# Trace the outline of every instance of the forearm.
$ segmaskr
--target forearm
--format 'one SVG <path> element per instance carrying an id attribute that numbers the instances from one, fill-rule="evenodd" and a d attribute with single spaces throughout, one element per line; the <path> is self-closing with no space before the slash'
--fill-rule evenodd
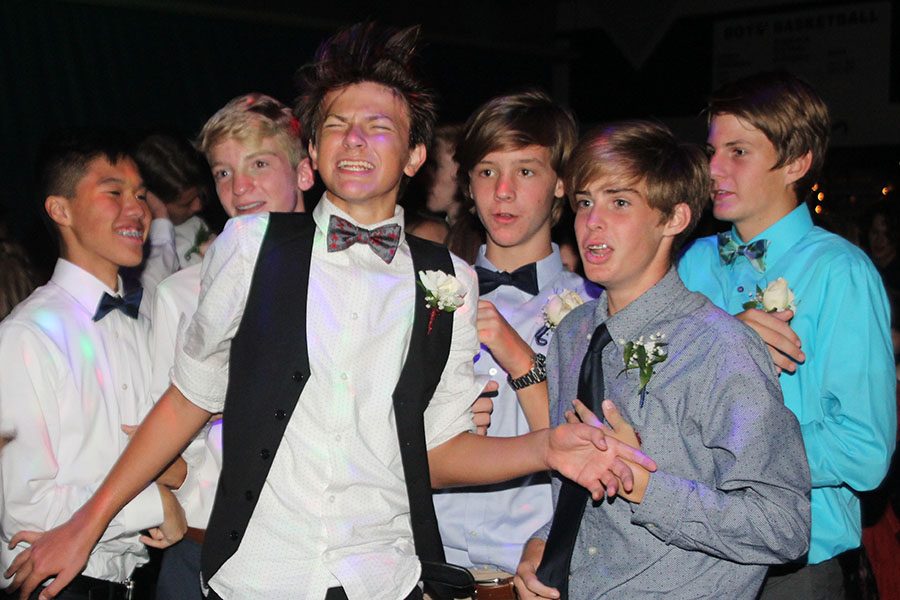
<path id="1" fill-rule="evenodd" d="M 747 488 L 745 482 L 733 482 L 728 489 L 714 488 L 702 482 L 687 479 L 665 472 L 658 472 L 651 475 L 648 489 L 641 504 L 633 506 L 632 523 L 644 526 L 661 540 L 687 550 L 704 552 L 739 563 L 779 563 L 794 559 L 806 552 L 809 542 L 810 520 L 808 497 L 799 489 L 757 484 Z"/>
<path id="2" fill-rule="evenodd" d="M 500 482 L 547 469 L 546 454 L 549 430 L 545 429 L 521 436 L 504 438 L 478 436 L 468 433 L 462 433 L 428 452 L 432 488 L 443 488 L 464 485 L 480 485 Z"/>
<path id="3" fill-rule="evenodd" d="M 176 387 L 172 386 L 157 403 L 132 437 L 131 441 L 101 486 L 80 512 L 86 513 L 93 522 L 108 523 L 116 513 L 151 482 L 178 454 L 209 418 L 209 414 L 186 399 Z"/>
<path id="4" fill-rule="evenodd" d="M 532 432 L 549 427 L 549 411 L 548 388 L 546 381 L 517 390 L 517 399 Z"/>

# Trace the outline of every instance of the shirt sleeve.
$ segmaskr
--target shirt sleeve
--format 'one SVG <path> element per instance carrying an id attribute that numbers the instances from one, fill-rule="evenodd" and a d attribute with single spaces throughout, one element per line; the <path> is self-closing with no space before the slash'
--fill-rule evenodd
<path id="1" fill-rule="evenodd" d="M 703 447 L 711 452 L 716 479 L 713 485 L 660 470 L 652 474 L 642 503 L 633 505 L 632 523 L 641 525 L 665 543 L 741 563 L 762 564 L 784 562 L 801 556 L 808 548 L 810 532 L 809 475 L 797 419 L 785 406 L 766 350 L 760 340 L 748 328 L 740 339 L 722 340 L 691 369 L 711 370 L 705 385 L 690 390 L 693 399 L 688 422 L 697 424 Z"/>
<path id="2" fill-rule="evenodd" d="M 154 403 L 158 400 L 170 385 L 170 373 L 175 360 L 175 351 L 181 315 L 177 307 L 163 285 L 159 287 L 153 301 L 151 316 L 150 347 L 152 365 L 150 385 L 151 398 Z"/>
<path id="3" fill-rule="evenodd" d="M 148 241 L 149 245 L 149 252 L 144 262 L 140 278 L 141 284 L 149 298 L 152 298 L 159 283 L 164 279 L 179 269 L 179 263 L 175 243 L 175 233 L 174 226 L 169 219 L 152 219 Z"/>
<path id="4" fill-rule="evenodd" d="M 879 485 L 888 469 L 895 445 L 897 424 L 896 379 L 890 335 L 890 308 L 880 277 L 871 266 L 861 261 L 830 260 L 820 298 L 804 298 L 803 302 L 817 302 L 819 310 L 815 323 L 815 347 L 803 346 L 806 353 L 815 355 L 816 378 L 822 383 L 818 389 L 800 391 L 820 395 L 816 402 L 803 402 L 804 406 L 816 406 L 818 414 L 801 414 L 801 428 L 806 445 L 813 487 L 822 487 L 847 485 L 858 491 L 871 490 Z M 813 368 L 812 360 L 798 368 Z M 802 318 L 804 307 L 798 307 L 798 318 Z"/>
<path id="5" fill-rule="evenodd" d="M 199 305 L 185 333 L 183 343 L 177 345 L 172 381 L 190 401 L 211 413 L 222 413 L 228 381 L 229 358 L 231 342 L 240 324 L 248 295 L 253 273 L 268 223 L 268 213 L 231 219 L 225 229 L 208 250 L 203 262 Z"/>
<path id="6" fill-rule="evenodd" d="M 15 533 L 24 530 L 46 531 L 66 521 L 90 498 L 102 482 L 107 468 L 85 463 L 82 473 L 75 469 L 61 469 L 63 452 L 77 451 L 82 440 L 71 440 L 60 414 L 59 402 L 74 401 L 67 387 L 71 385 L 71 374 L 65 359 L 56 348 L 43 342 L 41 334 L 27 327 L 9 326 L 0 333 L 0 364 L 6 365 L 0 377 L 0 430 L 9 441 L 0 453 L 0 489 L 3 505 L 0 520 L 4 564 L 8 565 L 6 544 Z M 159 525 L 163 519 L 162 503 L 156 485 L 152 483 L 115 516 L 99 540 L 103 542 L 135 533 L 145 528 Z M 97 477 L 90 475 L 97 470 Z"/>
<path id="7" fill-rule="evenodd" d="M 453 329 L 450 353 L 439 383 L 424 415 L 427 449 L 431 450 L 464 431 L 474 431 L 474 426 L 470 408 L 487 382 L 486 378 L 476 376 L 474 370 L 474 357 L 479 349 L 476 326 L 478 295 L 477 282 L 473 269 L 457 258 L 453 257 L 456 276 L 468 291 L 463 305 L 453 313 Z"/>

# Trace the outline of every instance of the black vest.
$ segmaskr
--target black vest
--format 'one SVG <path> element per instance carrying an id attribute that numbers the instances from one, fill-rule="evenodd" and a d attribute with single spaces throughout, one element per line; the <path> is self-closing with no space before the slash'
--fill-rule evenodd
<path id="1" fill-rule="evenodd" d="M 259 254 L 241 324 L 231 344 L 229 376 L 223 419 L 223 467 L 204 543 L 201 562 L 204 581 L 209 581 L 222 565 L 237 550 L 295 406 L 310 375 L 306 330 L 307 293 L 315 225 L 309 214 L 272 214 Z M 417 284 L 413 329 L 407 356 L 393 395 L 401 455 L 410 501 L 411 520 L 416 550 L 426 572 L 429 563 L 443 563 L 444 555 L 432 500 L 422 415 L 440 379 L 449 354 L 453 321 L 452 314 L 440 312 L 427 333 L 430 310 L 425 307 L 424 290 Z M 450 253 L 444 247 L 407 235 L 414 266 L 413 277 L 421 270 L 432 269 L 454 274 Z"/>

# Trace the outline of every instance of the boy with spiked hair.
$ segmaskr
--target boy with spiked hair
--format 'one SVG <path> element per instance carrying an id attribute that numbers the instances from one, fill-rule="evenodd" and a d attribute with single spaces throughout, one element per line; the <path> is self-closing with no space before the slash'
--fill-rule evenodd
<path id="1" fill-rule="evenodd" d="M 765 573 L 765 564 L 794 559 L 807 550 L 809 529 L 808 474 L 805 462 L 795 457 L 803 450 L 797 420 L 783 405 L 775 374 L 762 342 L 749 329 L 683 285 L 673 265 L 674 253 L 695 225 L 708 198 L 709 183 L 705 158 L 699 148 L 679 143 L 667 128 L 644 120 L 612 124 L 583 139 L 575 149 L 564 180 L 575 211 L 575 230 L 587 278 L 605 288 L 599 300 L 577 307 L 566 317 L 550 344 L 548 363 L 551 419 L 554 424 L 581 419 L 617 435 L 636 435 L 618 426 L 622 417 L 639 432 L 643 450 L 657 458 L 658 470 L 652 473 L 634 466 L 634 489 L 614 501 L 595 504 L 568 481 L 553 480 L 555 517 L 527 543 L 515 582 L 521 598 L 754 598 Z M 603 414 L 617 416 L 602 426 L 597 419 L 602 404 Z M 577 416 L 568 410 L 574 397 Z"/>
<path id="2" fill-rule="evenodd" d="M 767 344 L 778 371 L 785 403 L 799 418 L 812 480 L 812 529 L 809 553 L 803 563 L 776 568 L 767 583 L 763 598 L 853 597 L 860 559 L 861 519 L 858 492 L 877 487 L 887 471 L 896 439 L 896 381 L 890 337 L 888 302 L 878 273 L 864 253 L 845 240 L 814 225 L 805 200 L 821 172 L 830 131 L 829 111 L 820 96 L 806 83 L 786 73 L 763 73 L 729 84 L 714 93 L 708 105 L 709 131 L 707 142 L 713 186 L 713 215 L 732 225 L 731 230 L 693 243 L 681 259 L 678 268 L 688 288 L 706 294 L 715 304 L 752 326 Z"/>
<path id="3" fill-rule="evenodd" d="M 265 212 L 304 212 L 303 192 L 313 185 L 313 171 L 301 140 L 299 123 L 288 108 L 274 98 L 257 92 L 234 98 L 208 120 L 199 134 L 197 143 L 211 165 L 218 196 L 228 217 Z M 187 477 L 175 494 L 184 507 L 189 527 L 184 540 L 164 552 L 157 586 L 157 599 L 162 600 L 198 600 L 202 599 L 200 554 L 217 487 L 222 461 L 222 419 L 214 418 L 182 454 L 188 466 Z M 201 286 L 201 264 L 195 264 L 171 275 L 158 286 L 152 312 L 151 346 L 153 363 L 151 393 L 153 398 L 160 398 L 170 384 L 170 372 L 175 362 L 177 336 L 190 322 L 197 308 Z"/>
<path id="4" fill-rule="evenodd" d="M 474 367 L 477 374 L 504 379 L 495 402 L 488 435 L 502 437 L 515 436 L 548 426 L 549 416 L 545 394 L 536 399 L 516 395 L 533 369 L 542 370 L 545 350 L 559 315 L 550 305 L 576 304 L 600 295 L 598 290 L 576 275 L 564 269 L 556 245 L 551 243 L 551 230 L 564 206 L 563 168 L 578 138 L 573 116 L 540 91 L 527 91 L 493 98 L 475 111 L 463 128 L 455 152 L 463 192 L 486 229 L 486 243 L 480 247 L 475 262 L 480 292 L 478 327 L 483 348 Z M 507 587 L 509 599 L 513 597 L 512 580 L 524 543 L 552 514 L 549 476 L 545 472 L 515 481 L 480 489 L 450 490 L 435 496 L 435 506 L 448 561 L 474 569 L 476 581 L 500 578 L 505 581 L 490 588 L 491 596 L 500 599 L 501 587 Z M 530 394 L 547 384 L 533 382 Z"/>
<path id="5" fill-rule="evenodd" d="M 474 272 L 442 247 L 405 235 L 397 198 L 402 182 L 421 166 L 434 121 L 433 98 L 412 70 L 418 28 L 395 31 L 359 24 L 335 35 L 319 49 L 315 62 L 300 71 L 299 113 L 309 140 L 310 157 L 326 185 L 325 194 L 311 215 L 271 213 L 232 220 L 205 257 L 200 305 L 177 353 L 171 386 L 138 430 L 123 458 L 100 490 L 69 523 L 45 534 L 22 532 L 13 541 L 34 541 L 13 566 L 26 593 L 47 576 L 61 574 L 41 595 L 50 598 L 80 567 L 107 520 L 159 467 L 172 457 L 213 414 L 224 410 L 223 469 L 203 551 L 203 576 L 213 598 L 421 598 L 420 578 L 440 578 L 443 583 L 469 583 L 468 573 L 445 565 L 431 499 L 431 487 L 500 481 L 550 468 L 559 469 L 598 495 L 619 476 L 630 491 L 632 475 L 625 458 L 654 469 L 654 463 L 635 450 L 584 424 L 502 439 L 473 435 L 469 407 L 485 385 L 471 367 L 477 347 Z"/>

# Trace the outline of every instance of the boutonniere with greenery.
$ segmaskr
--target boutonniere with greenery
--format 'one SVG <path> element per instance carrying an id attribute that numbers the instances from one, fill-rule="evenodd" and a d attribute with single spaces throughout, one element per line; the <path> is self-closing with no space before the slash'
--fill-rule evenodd
<path id="1" fill-rule="evenodd" d="M 750 309 L 754 308 L 768 312 L 781 312 L 787 310 L 795 311 L 796 309 L 794 292 L 790 288 L 786 279 L 780 277 L 769 283 L 765 289 L 761 289 L 758 285 L 756 288 L 756 292 L 751 296 L 751 300 L 743 304 L 743 309 Z"/>
<path id="2" fill-rule="evenodd" d="M 646 387 L 654 373 L 653 366 L 667 360 L 667 343 L 662 341 L 666 336 L 659 332 L 649 336 L 649 340 L 645 341 L 644 337 L 640 336 L 637 341 L 618 340 L 620 344 L 624 345 L 623 357 L 624 367 L 619 375 L 633 369 L 638 369 L 640 382 L 639 392 L 640 398 L 639 408 L 643 407 L 646 395 Z"/>
<path id="3" fill-rule="evenodd" d="M 201 254 L 201 248 L 212 236 L 211 232 L 205 225 L 201 225 L 195 235 L 194 244 L 186 251 L 184 256 L 185 260 L 189 260 L 194 253 Z"/>
<path id="4" fill-rule="evenodd" d="M 542 309 L 542 314 L 544 323 L 540 329 L 535 333 L 535 340 L 538 345 L 544 346 L 548 343 L 545 337 L 547 333 L 554 330 L 569 312 L 585 302 L 578 293 L 570 289 L 564 289 L 563 291 L 550 295 L 547 300 Z"/>
<path id="5" fill-rule="evenodd" d="M 439 270 L 419 271 L 419 279 L 418 284 L 425 292 L 426 307 L 431 310 L 428 323 L 427 334 L 431 333 L 434 321 L 439 312 L 452 313 L 464 304 L 467 291 L 459 280 L 454 276 Z"/>

